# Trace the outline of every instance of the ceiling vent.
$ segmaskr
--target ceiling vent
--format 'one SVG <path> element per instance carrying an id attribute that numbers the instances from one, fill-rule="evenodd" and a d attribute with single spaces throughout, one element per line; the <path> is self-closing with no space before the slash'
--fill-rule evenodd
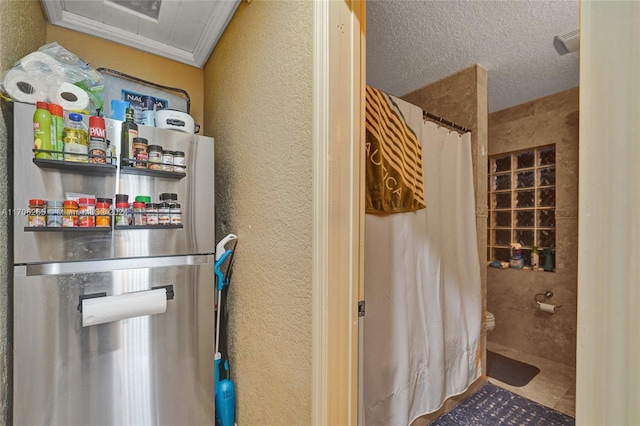
<path id="1" fill-rule="evenodd" d="M 200 68 L 204 66 L 221 35 L 238 7 L 240 0 L 211 0 L 205 1 L 185 0 L 41 0 L 50 23 L 144 51 Z"/>
<path id="2" fill-rule="evenodd" d="M 562 55 L 579 51 L 580 43 L 580 33 L 579 28 L 561 35 L 555 36 L 553 44 L 558 53 Z"/>

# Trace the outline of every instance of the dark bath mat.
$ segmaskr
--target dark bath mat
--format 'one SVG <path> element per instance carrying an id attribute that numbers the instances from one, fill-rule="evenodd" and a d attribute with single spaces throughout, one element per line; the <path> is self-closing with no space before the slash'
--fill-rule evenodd
<path id="1" fill-rule="evenodd" d="M 533 426 L 575 426 L 575 419 L 557 411 L 515 394 L 490 383 L 488 383 L 448 412 L 432 422 L 429 426 L 459 426 L 464 425 L 483 426 L 506 425 Z"/>
<path id="2" fill-rule="evenodd" d="M 504 383 L 512 386 L 519 387 L 525 386 L 528 383 L 540 372 L 540 369 L 532 365 L 512 359 L 491 351 L 487 351 L 487 375 Z"/>

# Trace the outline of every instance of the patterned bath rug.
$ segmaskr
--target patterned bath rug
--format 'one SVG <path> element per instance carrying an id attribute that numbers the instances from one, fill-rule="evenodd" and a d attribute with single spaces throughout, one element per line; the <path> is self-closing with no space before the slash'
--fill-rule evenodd
<path id="1" fill-rule="evenodd" d="M 452 409 L 452 410 L 430 423 L 430 426 L 487 426 L 502 425 L 527 426 L 531 425 L 540 426 L 556 426 L 575 425 L 575 419 L 571 417 L 515 394 L 490 383 L 487 383 L 475 393 Z"/>
<path id="2" fill-rule="evenodd" d="M 506 384 L 517 387 L 522 387 L 529 383 L 540 371 L 538 367 L 513 359 L 491 351 L 487 351 L 487 375 Z"/>

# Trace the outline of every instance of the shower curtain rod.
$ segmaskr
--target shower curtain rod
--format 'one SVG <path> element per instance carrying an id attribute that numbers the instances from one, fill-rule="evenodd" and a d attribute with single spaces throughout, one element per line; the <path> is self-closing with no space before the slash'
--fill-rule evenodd
<path id="1" fill-rule="evenodd" d="M 470 132 L 470 129 L 467 128 L 454 123 L 443 118 L 423 110 L 423 119 L 428 118 L 442 123 L 457 130 L 459 130 L 463 132 L 463 133 Z"/>

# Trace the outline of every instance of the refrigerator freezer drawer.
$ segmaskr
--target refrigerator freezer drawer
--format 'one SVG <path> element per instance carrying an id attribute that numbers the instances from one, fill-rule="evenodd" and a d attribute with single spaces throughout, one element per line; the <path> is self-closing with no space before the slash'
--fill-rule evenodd
<path id="1" fill-rule="evenodd" d="M 107 270 L 99 272 L 75 272 L 52 275 L 28 275 L 22 266 L 16 267 L 14 290 L 14 425 L 214 425 L 214 396 L 213 369 L 214 277 L 212 264 L 192 265 Z M 81 296 L 104 293 L 107 297 L 151 290 L 155 286 L 172 285 L 173 299 L 166 300 L 166 311 L 153 315 L 145 315 L 84 327 L 79 305 L 83 306 Z"/>

